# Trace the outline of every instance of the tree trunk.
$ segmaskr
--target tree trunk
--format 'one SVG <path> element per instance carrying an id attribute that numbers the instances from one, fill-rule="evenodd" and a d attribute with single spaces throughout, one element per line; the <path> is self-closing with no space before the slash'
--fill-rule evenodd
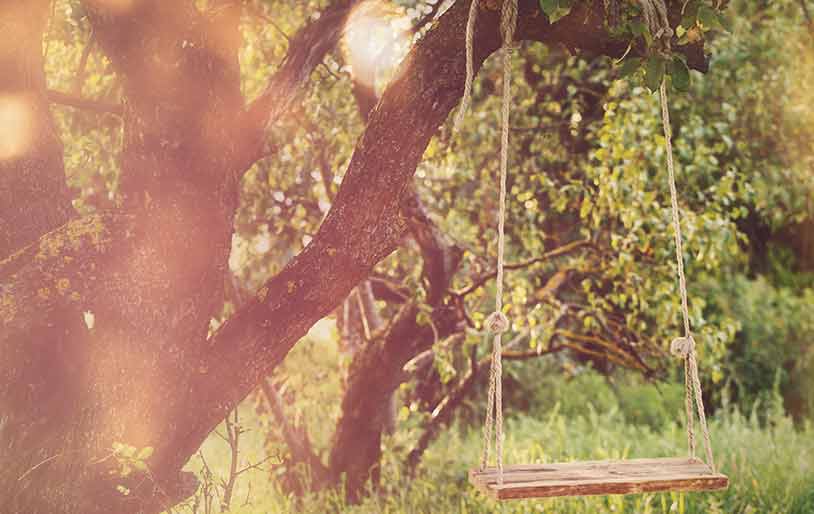
<path id="1" fill-rule="evenodd" d="M 10 283 L 19 310 L 2 340 L 14 358 L 4 377 L 13 385 L 2 405 L 12 405 L 4 431 L 11 444 L 3 450 L 16 465 L 13 473 L 3 473 L 10 482 L 26 477 L 14 489 L 13 507 L 28 512 L 104 512 L 124 510 L 137 499 L 158 499 L 156 484 L 177 482 L 178 470 L 165 471 L 161 465 L 166 447 L 156 442 L 173 439 L 179 428 L 174 421 L 187 402 L 184 386 L 198 370 L 200 343 L 206 337 L 209 321 L 221 304 L 221 290 L 231 243 L 232 217 L 236 207 L 235 155 L 232 142 L 234 113 L 243 109 L 234 41 L 226 37 L 214 47 L 197 27 L 205 21 L 186 3 L 142 2 L 139 11 L 125 16 L 90 2 L 87 7 L 97 39 L 123 78 L 125 87 L 124 142 L 121 183 L 125 200 L 122 212 L 114 216 L 94 216 L 63 226 L 23 259 L 16 257 L 2 270 L 3 283 Z M 116 442 L 138 447 L 156 447 L 149 480 L 98 479 L 101 472 L 115 471 L 116 458 L 107 458 Z M 42 313 L 53 313 L 44 324 L 23 315 L 39 304 Z M 117 480 L 133 489 L 127 497 L 115 491 Z M 94 327 L 84 325 L 83 311 L 93 314 Z M 37 145 L 38 153 L 50 147 Z"/>
<path id="2" fill-rule="evenodd" d="M 393 415 L 393 399 L 395 391 L 404 378 L 402 370 L 407 362 L 437 341 L 446 337 L 460 329 L 460 319 L 455 308 L 444 303 L 448 286 L 458 267 L 462 252 L 448 240 L 428 217 L 415 191 L 409 187 L 403 209 L 409 220 L 410 232 L 418 243 L 423 255 L 423 273 L 428 290 L 426 307 L 433 309 L 431 327 L 422 321 L 422 306 L 416 301 L 410 301 L 400 309 L 380 339 L 370 341 L 355 354 L 348 373 L 347 385 L 342 404 L 342 414 L 335 430 L 330 459 L 330 473 L 334 484 L 344 480 L 346 493 L 351 502 L 359 499 L 368 480 L 372 479 L 374 487 L 378 485 L 382 433 L 386 431 L 388 418 Z"/>
<path id="3" fill-rule="evenodd" d="M 126 201 L 120 212 L 96 214 L 70 222 L 0 264 L 0 354 L 4 355 L 0 375 L 0 456 L 0 490 L 13 492 L 3 497 L 0 512 L 158 512 L 194 492 L 194 484 L 180 469 L 196 448 L 184 445 L 189 431 L 205 436 L 216 423 L 202 427 L 190 421 L 190 405 L 201 405 L 199 393 L 208 368 L 206 339 L 210 319 L 220 306 L 235 210 L 237 178 L 258 156 L 266 125 L 280 117 L 313 69 L 337 41 L 351 2 L 340 0 L 322 18 L 307 25 L 275 78 L 274 97 L 265 94 L 244 111 L 237 63 L 239 2 L 222 0 L 205 14 L 193 9 L 192 4 L 146 0 L 125 9 L 88 0 L 86 6 L 97 40 L 124 80 L 125 98 L 121 188 Z M 5 8 L 0 14 L 31 33 L 20 48 L 3 47 L 3 66 L 12 71 L 37 65 L 35 79 L 8 84 L 7 89 L 24 88 L 34 97 L 43 88 L 40 39 L 48 2 L 36 2 L 37 16 L 29 20 L 28 7 Z M 28 161 L 50 166 L 18 167 L 27 181 L 37 173 L 61 173 L 61 149 L 55 136 L 25 147 Z M 58 207 L 59 195 L 28 188 L 24 180 L 15 181 L 2 214 L 20 212 L 36 200 Z M 147 470 L 120 477 L 118 459 L 111 450 L 116 443 L 153 450 Z M 11 235 L 35 238 L 63 220 Z M 232 407 L 211 396 L 218 410 Z M 3 166 L 19 164 L 4 158 Z M 127 496 L 115 488 L 127 486 Z"/>
<path id="4" fill-rule="evenodd" d="M 0 6 L 0 25 L 4 31 L 4 42 L 0 47 L 0 151 L 0 260 L 35 240 L 45 233 L 65 223 L 73 214 L 70 195 L 65 180 L 62 158 L 62 144 L 56 133 L 46 96 L 45 79 L 43 69 L 42 36 L 47 20 L 50 2 L 42 0 L 32 0 L 27 2 L 6 2 Z"/>

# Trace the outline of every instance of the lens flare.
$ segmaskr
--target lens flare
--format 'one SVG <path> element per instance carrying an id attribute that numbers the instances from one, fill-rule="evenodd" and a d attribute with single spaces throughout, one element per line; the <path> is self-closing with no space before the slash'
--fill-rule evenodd
<path id="1" fill-rule="evenodd" d="M 12 159 L 21 156 L 27 151 L 33 140 L 34 124 L 33 101 L 25 95 L 7 95 L 0 97 L 0 161 Z"/>
<path id="2" fill-rule="evenodd" d="M 372 88 L 376 87 L 377 79 L 388 80 L 392 75 L 396 66 L 408 50 L 410 39 L 408 29 L 410 25 L 410 19 L 395 6 L 387 2 L 377 0 L 362 2 L 351 14 L 346 25 L 345 35 L 343 39 L 346 58 L 350 65 L 355 80 L 360 81 Z"/>
<path id="3" fill-rule="evenodd" d="M 23 155 L 30 146 L 34 137 L 34 105 L 31 99 L 26 95 L 9 95 L 0 97 L 0 162 Z"/>

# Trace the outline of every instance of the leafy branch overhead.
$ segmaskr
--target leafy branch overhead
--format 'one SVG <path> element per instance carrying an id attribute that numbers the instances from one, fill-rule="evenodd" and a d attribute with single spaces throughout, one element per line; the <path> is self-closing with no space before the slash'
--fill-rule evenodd
<path id="1" fill-rule="evenodd" d="M 644 77 L 644 83 L 652 92 L 657 90 L 665 76 L 670 76 L 672 87 L 681 92 L 689 91 L 690 75 L 686 57 L 682 51 L 682 47 L 707 40 L 715 36 L 716 32 L 732 30 L 724 11 L 726 3 L 718 2 L 705 2 L 701 0 L 688 0 L 681 3 L 680 8 L 676 13 L 669 13 L 674 35 L 670 36 L 671 45 L 665 46 L 658 43 L 648 29 L 642 15 L 641 7 L 637 4 L 624 9 L 620 22 L 611 29 L 616 33 L 629 38 L 631 49 L 638 48 L 643 55 L 629 55 L 621 61 L 620 76 L 629 76 Z M 678 25 L 672 25 L 674 19 L 680 19 Z"/>
<path id="2" fill-rule="evenodd" d="M 727 3 L 701 0 L 688 0 L 681 2 L 668 2 L 673 10 L 669 14 L 675 35 L 670 39 L 678 49 L 667 51 L 659 44 L 655 44 L 654 35 L 648 30 L 640 4 L 634 1 L 607 0 L 604 2 L 607 16 L 605 23 L 610 34 L 628 41 L 628 48 L 624 59 L 620 59 L 620 76 L 625 77 L 629 76 L 644 77 L 644 83 L 652 91 L 657 90 L 663 78 L 668 75 L 675 90 L 685 92 L 689 89 L 690 77 L 687 57 L 681 47 L 692 44 L 696 44 L 712 37 L 719 31 L 731 31 L 731 23 L 723 11 Z M 540 8 L 546 15 L 550 23 L 556 23 L 571 12 L 577 0 L 539 0 Z"/>

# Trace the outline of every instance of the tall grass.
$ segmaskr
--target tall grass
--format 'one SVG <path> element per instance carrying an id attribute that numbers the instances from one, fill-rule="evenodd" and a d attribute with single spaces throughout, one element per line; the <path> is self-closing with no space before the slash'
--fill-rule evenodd
<path id="1" fill-rule="evenodd" d="M 350 506 L 343 501 L 341 492 L 325 492 L 298 498 L 282 495 L 268 475 L 252 477 L 252 501 L 245 505 L 235 506 L 231 512 L 246 514 L 347 512 L 352 514 L 421 513 L 547 513 L 570 514 L 605 513 L 668 514 L 722 513 L 765 514 L 814 514 L 814 427 L 809 423 L 796 427 L 783 412 L 781 401 L 776 397 L 769 405 L 758 405 L 746 416 L 733 408 L 722 409 L 710 422 L 718 468 L 730 477 L 731 485 L 727 491 L 707 493 L 664 493 L 621 496 L 515 501 L 499 504 L 474 491 L 467 483 L 467 469 L 479 462 L 481 439 L 479 427 L 456 426 L 445 432 L 427 451 L 416 478 L 410 480 L 401 474 L 402 453 L 395 448 L 385 454 L 381 490 L 360 505 Z M 617 406 L 600 413 L 588 403 L 582 415 L 564 417 L 558 404 L 545 415 L 537 418 L 521 415 L 507 419 L 506 461 L 512 463 L 550 462 L 566 460 L 674 456 L 686 454 L 686 435 L 680 421 L 667 420 L 661 427 L 630 423 Z"/>

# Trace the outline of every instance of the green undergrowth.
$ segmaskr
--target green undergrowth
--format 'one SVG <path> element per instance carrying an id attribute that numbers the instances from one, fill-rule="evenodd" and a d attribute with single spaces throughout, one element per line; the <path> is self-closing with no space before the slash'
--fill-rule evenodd
<path id="1" fill-rule="evenodd" d="M 405 513 L 547 513 L 570 514 L 595 513 L 679 513 L 814 514 L 814 429 L 809 422 L 796 425 L 783 413 L 781 401 L 777 397 L 766 405 L 756 404 L 750 413 L 742 414 L 734 408 L 721 409 L 710 421 L 716 459 L 719 469 L 731 478 L 729 490 L 710 493 L 676 493 L 510 502 L 499 504 L 475 492 L 467 483 L 467 469 L 478 462 L 481 449 L 481 427 L 456 425 L 444 433 L 428 450 L 415 478 L 409 479 L 401 473 L 402 453 L 397 450 L 387 452 L 383 463 L 381 492 L 354 506 L 346 504 L 339 492 L 323 492 L 298 498 L 281 493 L 267 472 L 258 472 L 242 479 L 251 492 L 249 502 L 236 502 L 230 512 L 245 514 L 346 512 L 354 514 Z M 655 427 L 650 424 L 629 422 L 620 408 L 598 410 L 586 401 L 583 414 L 565 416 L 559 402 L 545 414 L 533 418 L 526 415 L 508 417 L 506 425 L 506 462 L 511 463 L 552 462 L 566 460 L 677 456 L 686 454 L 686 434 L 682 425 L 680 408 L 674 417 Z M 228 461 L 208 463 L 214 470 L 227 468 Z"/>

